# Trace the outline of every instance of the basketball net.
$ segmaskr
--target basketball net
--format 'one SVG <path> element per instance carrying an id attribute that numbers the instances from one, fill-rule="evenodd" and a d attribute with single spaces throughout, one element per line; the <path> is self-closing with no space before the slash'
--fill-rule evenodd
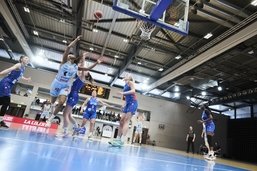
<path id="1" fill-rule="evenodd" d="M 139 23 L 139 25 L 141 32 L 140 38 L 143 40 L 149 40 L 151 38 L 151 34 L 155 28 L 156 26 L 153 24 L 143 21 L 138 21 Z"/>

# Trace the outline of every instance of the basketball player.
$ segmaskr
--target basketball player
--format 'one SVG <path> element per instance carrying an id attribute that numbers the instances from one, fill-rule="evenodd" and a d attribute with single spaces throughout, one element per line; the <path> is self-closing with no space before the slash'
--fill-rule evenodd
<path id="1" fill-rule="evenodd" d="M 90 71 L 78 71 L 76 80 L 74 81 L 69 94 L 68 97 L 64 111 L 63 115 L 64 119 L 63 130 L 63 135 L 61 136 L 66 137 L 68 134 L 68 130 L 67 132 L 68 126 L 68 122 L 70 121 L 73 125 L 74 130 L 76 130 L 78 129 L 78 125 L 76 121 L 72 116 L 72 110 L 73 108 L 77 103 L 79 99 L 79 92 L 81 88 L 85 85 L 86 81 L 87 80 L 91 82 L 92 84 L 93 80 L 93 79 L 89 72 Z M 84 66 L 86 56 L 87 52 L 86 52 L 82 54 L 84 55 L 83 56 L 79 64 L 80 67 L 80 65 Z M 99 61 L 98 59 L 97 63 L 101 63 L 100 59 Z"/>
<path id="2" fill-rule="evenodd" d="M 81 109 L 80 113 L 83 113 L 83 120 L 81 126 L 82 127 L 78 130 L 80 134 L 85 134 L 85 130 L 86 130 L 85 126 L 87 121 L 89 120 L 90 122 L 90 126 L 88 138 L 91 138 L 93 133 L 95 120 L 97 115 L 96 110 L 97 107 L 99 103 L 100 103 L 105 106 L 111 107 L 111 106 L 97 98 L 96 96 L 97 96 L 96 90 L 93 90 L 92 92 L 92 96 L 84 102 L 82 106 L 81 105 Z M 86 105 L 86 108 L 84 112 L 83 111 L 83 110 Z"/>
<path id="3" fill-rule="evenodd" d="M 50 100 L 47 99 L 43 104 L 42 107 L 42 114 L 40 116 L 39 122 L 45 119 L 47 120 L 49 117 L 50 112 L 51 108 L 51 104 Z"/>
<path id="4" fill-rule="evenodd" d="M 143 125 L 143 121 L 145 120 L 144 114 L 142 113 L 140 113 L 137 118 L 137 121 L 135 133 L 133 141 L 134 144 L 135 142 L 137 137 L 139 137 L 139 143 L 141 146 L 142 138 Z"/>
<path id="5" fill-rule="evenodd" d="M 109 143 L 114 146 L 122 146 L 124 143 L 124 138 L 126 135 L 128 130 L 129 124 L 130 121 L 133 115 L 135 115 L 136 111 L 137 111 L 138 103 L 136 97 L 136 92 L 134 82 L 132 76 L 129 74 L 127 74 L 124 79 L 125 83 L 125 85 L 123 91 L 118 93 L 122 95 L 125 97 L 125 104 L 123 107 L 123 113 L 121 117 L 118 132 L 118 138 L 110 142 Z"/>
<path id="6" fill-rule="evenodd" d="M 50 93 L 51 99 L 51 112 L 52 114 L 48 120 L 46 126 L 49 127 L 51 126 L 51 123 L 54 118 L 57 114 L 62 108 L 64 103 L 65 103 L 67 95 L 69 94 L 71 82 L 72 78 L 74 78 L 78 70 L 89 70 L 98 64 L 97 63 L 97 62 L 89 68 L 85 68 L 77 65 L 80 60 L 80 58 L 76 58 L 73 54 L 69 54 L 70 49 L 80 40 L 81 36 L 78 36 L 75 40 L 71 42 L 65 50 L 61 64 L 58 72 L 55 79 L 53 81 L 51 85 Z M 58 103 L 55 109 L 54 108 L 54 104 L 57 99 L 58 97 Z"/>
<path id="7" fill-rule="evenodd" d="M 202 113 L 202 120 L 198 120 L 198 122 L 204 124 L 205 128 L 205 133 L 207 137 L 207 140 L 208 146 L 206 145 L 208 147 L 209 147 L 208 155 L 205 158 L 209 160 L 214 160 L 217 158 L 214 156 L 213 145 L 213 139 L 215 127 L 215 125 L 213 121 L 213 117 L 210 110 L 207 106 L 208 105 L 203 105 L 202 108 L 203 112 Z"/>
<path id="8" fill-rule="evenodd" d="M 21 78 L 26 81 L 30 81 L 31 80 L 30 76 L 29 78 L 23 77 L 23 74 L 25 70 L 25 68 L 29 62 L 29 57 L 25 56 L 21 56 L 19 60 L 19 63 L 16 64 L 11 67 L 0 72 L 0 76 L 2 76 L 6 75 L 0 82 L 0 105 L 2 105 L 0 112 L 0 127 L 3 127 L 8 128 L 8 127 L 4 121 L 2 120 L 4 115 L 5 115 L 10 103 L 11 90 L 15 83 Z"/>

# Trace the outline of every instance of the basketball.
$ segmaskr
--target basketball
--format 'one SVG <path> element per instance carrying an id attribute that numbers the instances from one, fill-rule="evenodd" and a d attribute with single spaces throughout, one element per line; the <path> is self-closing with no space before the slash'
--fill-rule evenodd
<path id="1" fill-rule="evenodd" d="M 102 18 L 103 16 L 103 15 L 102 11 L 98 10 L 94 12 L 94 16 L 96 20 L 98 20 Z"/>

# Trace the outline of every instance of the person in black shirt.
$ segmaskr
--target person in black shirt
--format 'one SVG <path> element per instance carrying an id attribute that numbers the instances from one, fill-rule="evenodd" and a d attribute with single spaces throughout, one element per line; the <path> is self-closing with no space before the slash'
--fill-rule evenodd
<path id="1" fill-rule="evenodd" d="M 193 130 L 193 127 L 191 126 L 190 125 L 189 130 L 186 138 L 187 144 L 187 153 L 189 153 L 190 143 L 192 147 L 192 152 L 194 155 L 194 143 L 196 135 L 195 134 Z"/>

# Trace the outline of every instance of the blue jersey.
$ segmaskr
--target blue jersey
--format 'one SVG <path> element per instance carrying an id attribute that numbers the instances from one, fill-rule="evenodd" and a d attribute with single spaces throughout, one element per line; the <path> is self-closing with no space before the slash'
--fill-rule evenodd
<path id="1" fill-rule="evenodd" d="M 20 69 L 11 71 L 8 75 L 1 80 L 1 81 L 5 81 L 9 83 L 14 84 L 22 77 L 25 70 L 25 67 L 21 67 Z"/>
<path id="2" fill-rule="evenodd" d="M 82 87 L 84 86 L 85 82 L 83 82 L 78 76 L 75 81 L 73 83 L 71 88 L 71 92 L 79 92 Z"/>
<path id="3" fill-rule="evenodd" d="M 9 74 L 0 81 L 0 97 L 6 96 L 10 96 L 11 94 L 11 90 L 15 83 L 22 77 L 25 70 L 25 67 L 21 67 L 20 69 L 11 71 Z"/>
<path id="4" fill-rule="evenodd" d="M 132 102 L 137 100 L 136 97 L 135 93 L 131 93 L 133 94 L 128 94 L 124 95 L 125 97 L 126 102 Z M 123 91 L 124 92 L 130 91 L 131 89 L 131 87 L 127 84 L 125 84 Z"/>
<path id="5" fill-rule="evenodd" d="M 97 98 L 95 98 L 91 97 L 87 104 L 86 111 L 84 112 L 92 113 L 96 113 L 96 107 L 97 109 L 98 102 Z"/>
<path id="6" fill-rule="evenodd" d="M 202 118 L 201 116 L 202 120 L 204 120 L 208 119 L 210 114 L 211 114 L 208 110 L 204 110 L 202 113 Z M 210 120 L 206 122 L 206 126 L 208 124 L 213 124 L 213 122 L 214 121 Z"/>
<path id="7" fill-rule="evenodd" d="M 56 76 L 56 80 L 58 80 L 60 82 L 65 83 L 69 82 L 71 78 L 73 78 L 78 70 L 78 66 L 75 64 L 71 64 L 69 61 L 61 65 L 59 70 Z"/>

